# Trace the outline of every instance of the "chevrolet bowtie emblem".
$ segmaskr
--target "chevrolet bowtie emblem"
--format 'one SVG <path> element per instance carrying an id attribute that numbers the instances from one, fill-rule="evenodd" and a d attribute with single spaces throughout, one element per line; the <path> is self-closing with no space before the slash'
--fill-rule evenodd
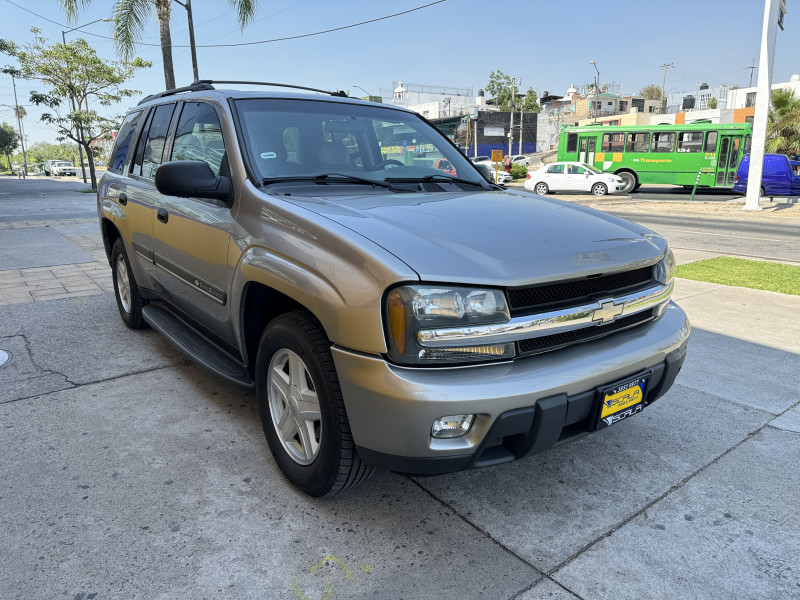
<path id="1" fill-rule="evenodd" d="M 610 323 L 623 312 L 623 305 L 615 305 L 614 302 L 609 300 L 601 303 L 601 308 L 595 310 L 592 316 L 592 321 L 599 321 L 603 323 Z"/>

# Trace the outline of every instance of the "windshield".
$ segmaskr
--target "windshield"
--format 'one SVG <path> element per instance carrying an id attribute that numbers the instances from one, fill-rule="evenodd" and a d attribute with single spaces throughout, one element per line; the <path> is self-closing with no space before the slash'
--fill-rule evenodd
<path id="1" fill-rule="evenodd" d="M 587 169 L 596 174 L 601 174 L 604 172 L 591 165 L 585 163 L 581 163 L 581 167 L 582 166 Z"/>
<path id="2" fill-rule="evenodd" d="M 272 99 L 241 99 L 236 104 L 251 166 L 266 184 L 273 180 L 307 180 L 326 175 L 349 176 L 348 182 L 378 183 L 428 180 L 445 181 L 449 178 L 458 178 L 475 185 L 487 186 L 486 182 L 464 155 L 451 145 L 444 136 L 413 113 L 386 108 L 324 101 Z"/>
<path id="3" fill-rule="evenodd" d="M 55 166 L 64 167 L 71 167 L 72 165 L 71 163 L 67 162 L 57 162 Z"/>

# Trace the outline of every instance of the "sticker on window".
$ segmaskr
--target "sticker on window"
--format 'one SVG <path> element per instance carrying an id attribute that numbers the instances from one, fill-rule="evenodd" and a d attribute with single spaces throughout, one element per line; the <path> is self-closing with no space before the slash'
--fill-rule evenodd
<path id="1" fill-rule="evenodd" d="M 263 159 L 272 159 L 277 158 L 277 154 L 274 152 L 264 152 L 259 155 Z"/>

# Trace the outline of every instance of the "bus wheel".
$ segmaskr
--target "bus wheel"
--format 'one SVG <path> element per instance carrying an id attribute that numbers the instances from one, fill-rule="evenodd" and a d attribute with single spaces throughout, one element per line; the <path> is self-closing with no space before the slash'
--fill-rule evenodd
<path id="1" fill-rule="evenodd" d="M 591 191 L 593 195 L 598 196 L 603 196 L 607 194 L 607 187 L 601 183 L 597 183 L 592 186 Z"/>
<path id="2" fill-rule="evenodd" d="M 624 180 L 625 186 L 621 193 L 629 193 L 635 189 L 638 182 L 636 176 L 632 173 L 628 171 L 623 171 L 616 174 Z"/>
<path id="3" fill-rule="evenodd" d="M 543 182 L 538 182 L 540 183 L 537 183 L 534 189 L 535 193 L 543 196 L 548 194 L 549 190 L 547 184 Z"/>

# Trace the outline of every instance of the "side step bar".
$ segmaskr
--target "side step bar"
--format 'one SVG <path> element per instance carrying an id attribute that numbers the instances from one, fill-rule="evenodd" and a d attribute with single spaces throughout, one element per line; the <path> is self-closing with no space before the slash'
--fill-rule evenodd
<path id="1" fill-rule="evenodd" d="M 251 390 L 255 389 L 255 384 L 242 363 L 237 361 L 169 311 L 156 305 L 149 304 L 142 307 L 142 313 L 145 320 L 152 328 L 165 336 L 173 345 L 186 354 L 196 363 L 226 380 Z"/>

